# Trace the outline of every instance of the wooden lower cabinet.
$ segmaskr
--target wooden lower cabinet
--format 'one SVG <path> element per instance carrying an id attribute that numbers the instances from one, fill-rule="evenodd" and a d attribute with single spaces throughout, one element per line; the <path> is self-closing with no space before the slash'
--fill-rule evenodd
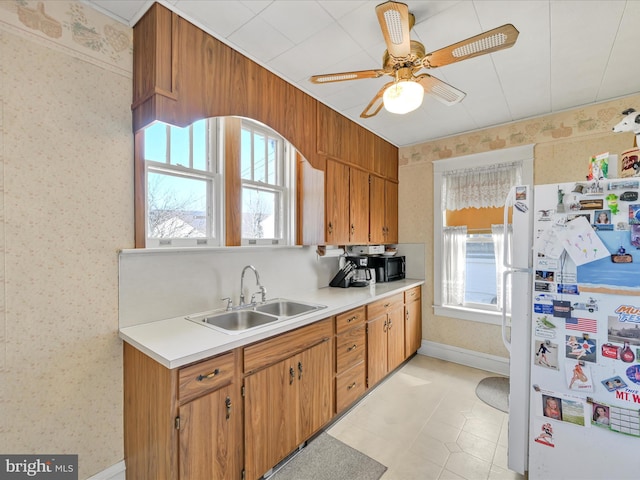
<path id="1" fill-rule="evenodd" d="M 336 315 L 336 413 L 340 413 L 366 392 L 366 310 L 364 306 Z"/>
<path id="2" fill-rule="evenodd" d="M 404 300 L 403 293 L 401 293 L 373 303 L 367 306 L 367 383 L 368 387 L 374 386 L 391 371 L 401 364 L 405 359 L 404 314 Z"/>
<path id="3" fill-rule="evenodd" d="M 181 480 L 230 479 L 240 479 L 242 467 L 241 448 L 241 402 L 239 397 L 234 395 L 232 387 L 227 387 L 215 391 L 181 406 L 179 410 L 179 468 Z"/>
<path id="4" fill-rule="evenodd" d="M 319 343 L 298 353 L 245 377 L 245 479 L 252 480 L 259 478 L 303 443 L 329 421 L 333 415 L 333 384 L 332 365 L 333 344 L 330 338 L 323 337 Z"/>
<path id="5" fill-rule="evenodd" d="M 128 344 L 124 343 L 124 418 L 125 458 L 127 479 L 209 480 L 241 479 L 243 463 L 242 438 L 242 404 L 239 377 L 239 349 L 180 369 L 168 369 Z"/>
<path id="6" fill-rule="evenodd" d="M 407 358 L 415 353 L 421 347 L 422 337 L 422 318 L 421 313 L 422 309 L 421 294 L 421 286 L 404 291 L 405 301 L 405 357 Z"/>
<path id="7" fill-rule="evenodd" d="M 127 343 L 124 344 L 124 444 L 127 479 L 200 480 L 254 480 L 261 477 L 316 433 L 339 413 L 351 405 L 419 348 L 421 339 L 420 286 L 295 330 L 176 369 L 168 369 Z"/>

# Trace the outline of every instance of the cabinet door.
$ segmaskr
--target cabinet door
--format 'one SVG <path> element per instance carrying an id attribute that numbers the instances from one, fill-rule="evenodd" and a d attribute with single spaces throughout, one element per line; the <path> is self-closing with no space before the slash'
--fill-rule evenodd
<path id="1" fill-rule="evenodd" d="M 293 359 L 286 359 L 245 378 L 245 462 L 246 478 L 254 480 L 260 477 L 281 460 L 296 446 L 296 422 L 297 412 L 295 398 L 295 370 L 293 366 Z"/>
<path id="2" fill-rule="evenodd" d="M 398 231 L 398 184 L 390 181 L 385 181 L 385 243 L 398 243 L 399 236 Z"/>
<path id="3" fill-rule="evenodd" d="M 387 374 L 387 318 L 386 314 L 368 321 L 367 332 L 367 386 L 371 387 L 379 382 Z"/>
<path id="4" fill-rule="evenodd" d="M 180 455 L 180 480 L 221 479 L 240 478 L 242 469 L 240 441 L 242 424 L 241 419 L 240 400 L 234 393 L 234 386 L 228 386 L 203 396 L 181 406 L 179 411 L 180 419 L 179 439 Z"/>
<path id="5" fill-rule="evenodd" d="M 317 431 L 331 419 L 333 410 L 332 342 L 326 341 L 303 352 L 295 357 L 298 394 L 299 412 L 297 438 L 296 444 L 301 444 Z"/>
<path id="6" fill-rule="evenodd" d="M 355 169 L 350 169 L 349 209 L 350 231 L 350 243 L 357 244 L 368 243 L 369 239 L 369 173 Z"/>
<path id="7" fill-rule="evenodd" d="M 370 243 L 375 244 L 382 244 L 386 242 L 385 237 L 385 213 L 386 209 L 385 202 L 385 182 L 382 178 L 371 175 L 371 181 L 369 191 L 370 200 L 369 203 L 370 208 L 369 219 L 369 223 Z"/>
<path id="8" fill-rule="evenodd" d="M 343 164 L 331 160 L 327 160 L 325 185 L 326 193 L 326 207 L 325 211 L 326 215 L 325 238 L 327 243 L 333 245 L 349 243 L 349 204 L 350 200 L 349 195 L 349 167 Z"/>
<path id="9" fill-rule="evenodd" d="M 388 355 L 387 372 L 391 371 L 402 363 L 405 359 L 404 316 L 404 308 L 402 306 L 389 312 L 387 319 L 387 337 Z"/>
<path id="10" fill-rule="evenodd" d="M 405 358 L 408 357 L 417 351 L 421 347 L 422 333 L 421 310 L 421 300 L 419 299 L 405 304 Z"/>

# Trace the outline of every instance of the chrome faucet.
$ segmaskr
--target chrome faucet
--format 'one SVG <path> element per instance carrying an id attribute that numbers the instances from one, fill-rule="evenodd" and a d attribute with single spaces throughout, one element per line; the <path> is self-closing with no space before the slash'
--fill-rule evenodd
<path id="1" fill-rule="evenodd" d="M 241 285 L 240 302 L 240 306 L 245 305 L 244 286 L 244 279 L 245 273 L 247 269 L 251 269 L 254 273 L 256 277 L 256 283 L 261 293 L 261 300 L 263 303 L 266 302 L 266 288 L 261 284 L 258 271 L 253 265 L 248 265 L 243 268 L 241 276 Z"/>

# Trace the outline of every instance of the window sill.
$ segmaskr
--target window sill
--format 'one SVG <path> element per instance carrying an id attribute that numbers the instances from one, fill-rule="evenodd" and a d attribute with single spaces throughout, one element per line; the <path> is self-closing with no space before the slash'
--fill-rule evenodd
<path id="1" fill-rule="evenodd" d="M 476 309 L 465 307 L 441 306 L 435 305 L 433 306 L 435 315 L 455 318 L 470 321 L 495 325 L 501 325 L 502 321 L 502 317 L 501 312 Z"/>

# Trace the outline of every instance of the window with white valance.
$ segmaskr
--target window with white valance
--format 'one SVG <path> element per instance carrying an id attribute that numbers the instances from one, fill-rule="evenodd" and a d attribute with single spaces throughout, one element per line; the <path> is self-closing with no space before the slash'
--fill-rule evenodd
<path id="1" fill-rule="evenodd" d="M 434 255 L 439 261 L 434 262 L 434 298 L 436 314 L 496 324 L 500 322 L 501 298 L 502 256 L 505 247 L 503 241 L 503 211 L 504 201 L 511 187 L 515 185 L 533 183 L 533 145 L 455 158 L 434 162 Z M 506 311 L 510 312 L 510 305 L 505 305 Z"/>

